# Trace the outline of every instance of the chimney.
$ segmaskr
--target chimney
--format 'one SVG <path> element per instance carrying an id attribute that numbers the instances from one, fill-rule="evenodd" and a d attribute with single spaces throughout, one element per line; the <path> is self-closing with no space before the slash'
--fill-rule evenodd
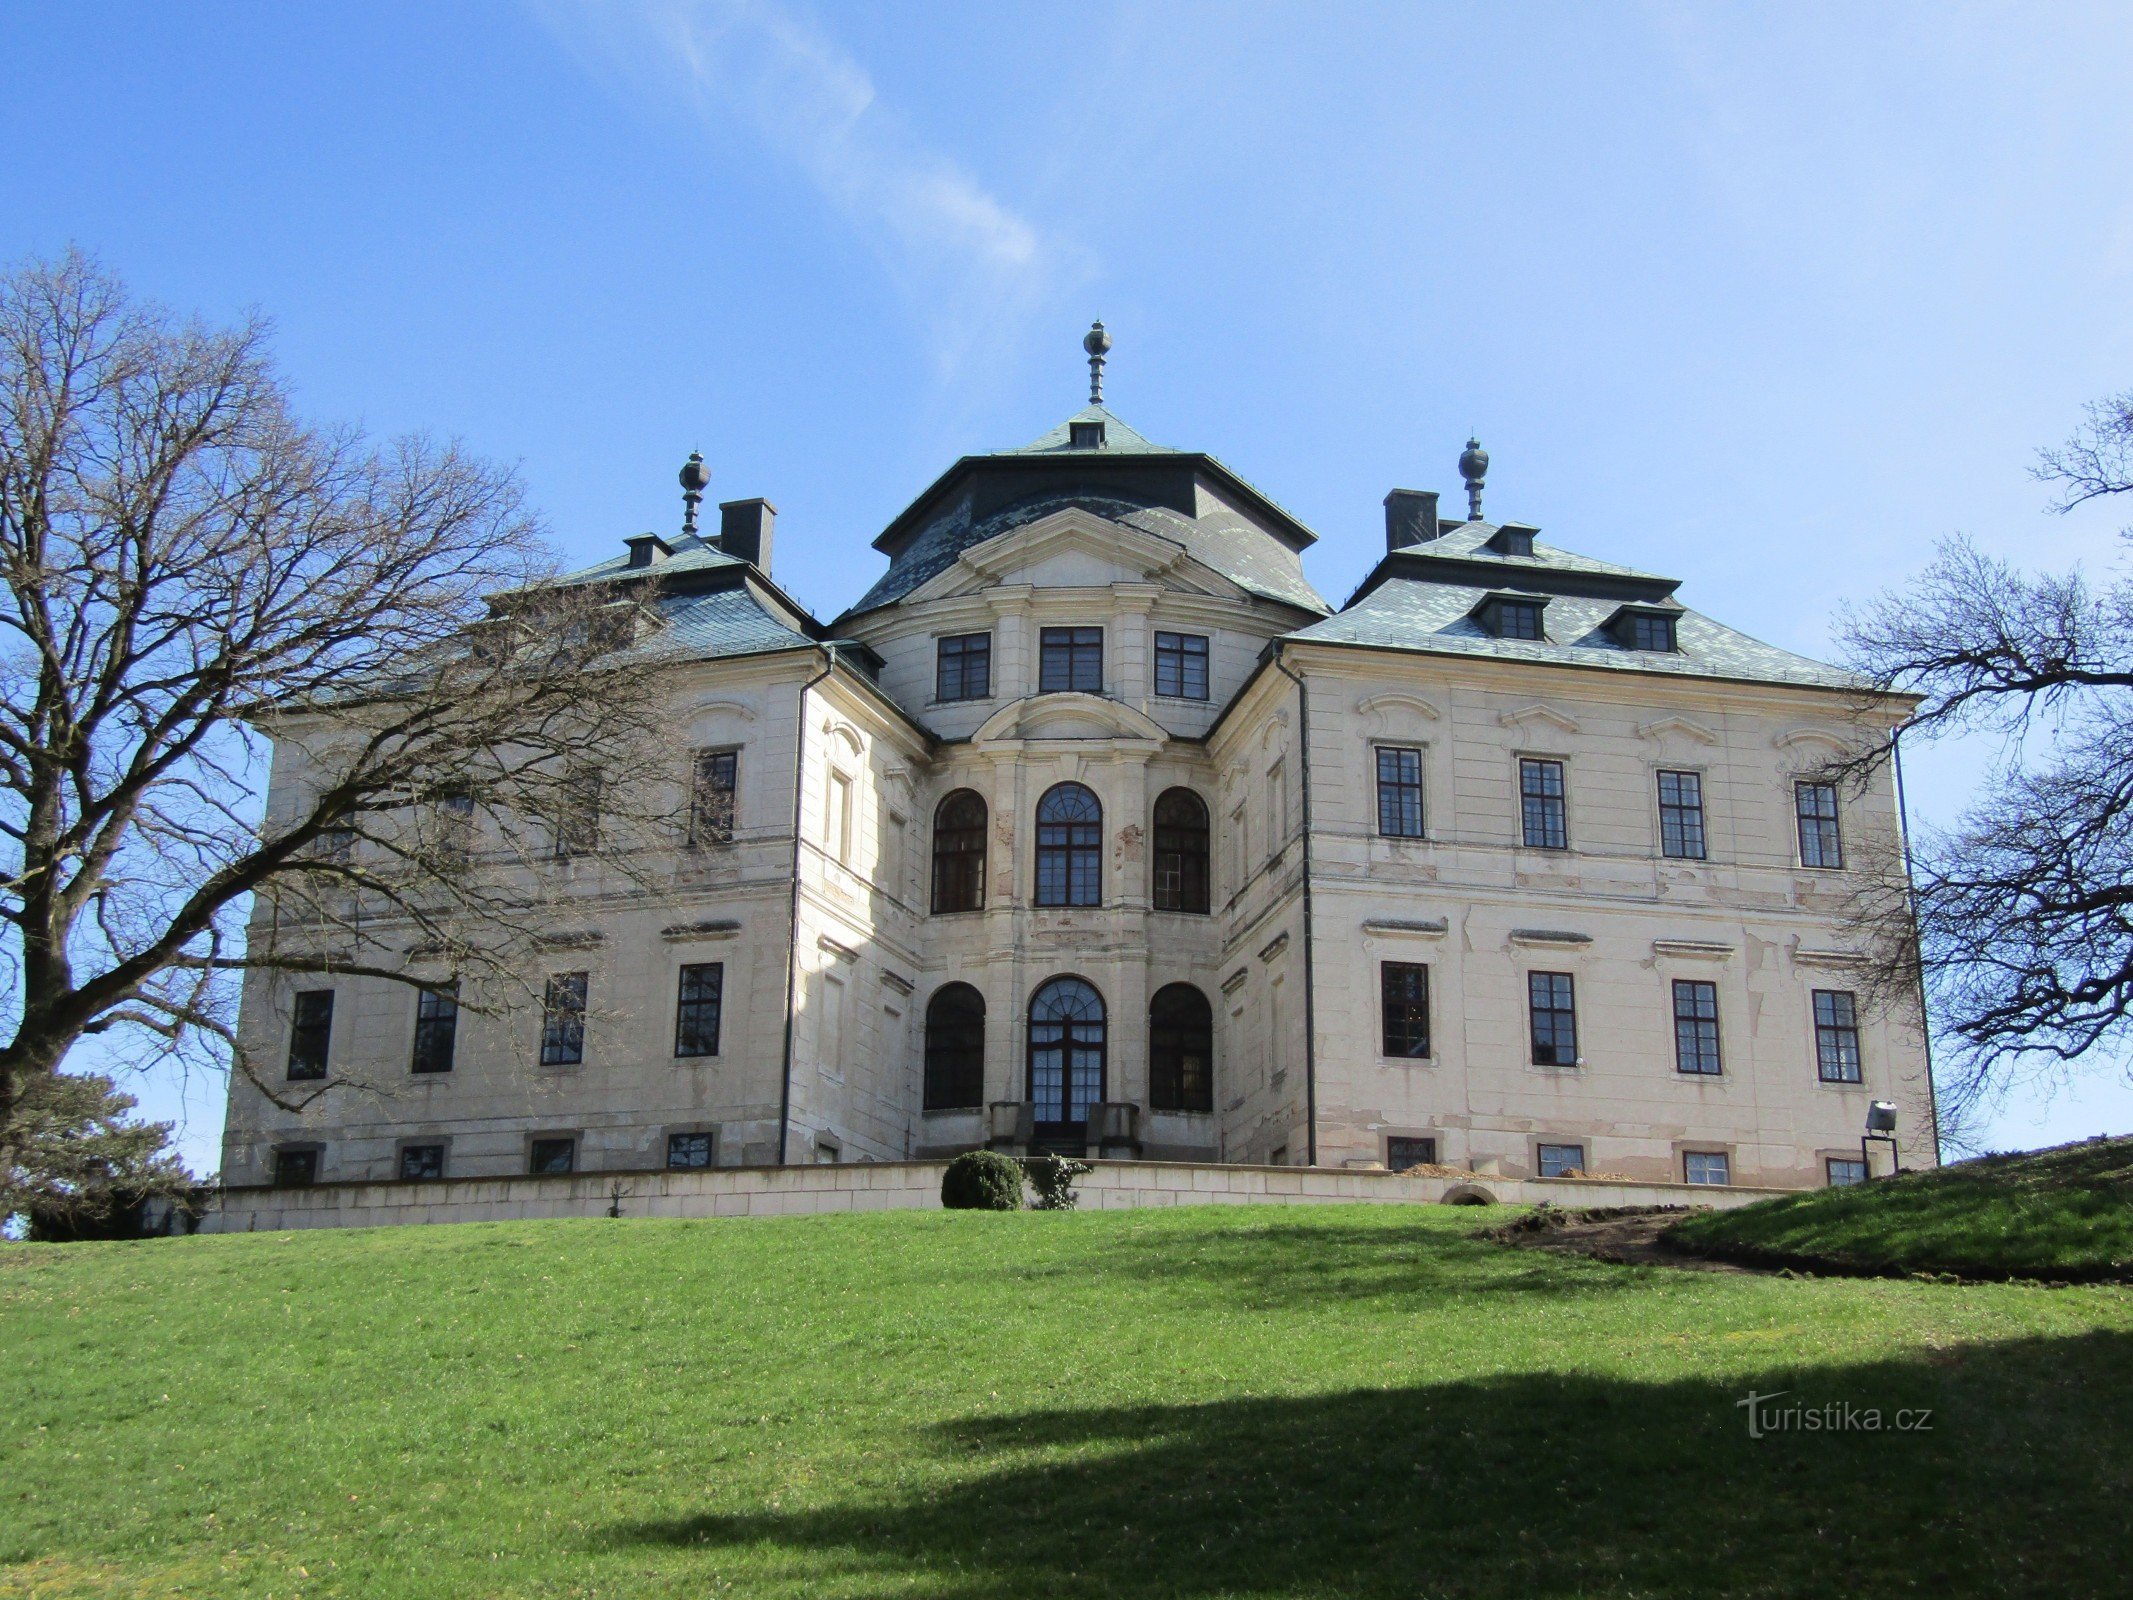
<path id="1" fill-rule="evenodd" d="M 723 553 L 751 562 L 767 576 L 771 568 L 773 527 L 776 509 L 765 499 L 761 497 L 720 503 L 721 528 L 718 544 Z"/>
<path id="2" fill-rule="evenodd" d="M 1439 536 L 1438 493 L 1395 488 L 1385 498 L 1387 552 L 1435 540 Z"/>
<path id="3" fill-rule="evenodd" d="M 672 549 L 659 535 L 649 533 L 624 540 L 628 553 L 628 567 L 633 569 L 648 567 L 670 555 Z"/>

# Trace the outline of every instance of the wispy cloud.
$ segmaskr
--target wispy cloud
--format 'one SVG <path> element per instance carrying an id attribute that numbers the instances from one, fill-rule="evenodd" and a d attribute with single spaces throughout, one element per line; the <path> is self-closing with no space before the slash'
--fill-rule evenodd
<path id="1" fill-rule="evenodd" d="M 1087 253 L 1048 233 L 992 193 L 962 165 L 924 141 L 882 101 L 868 72 L 813 20 L 768 0 L 537 0 L 536 8 L 560 38 L 638 92 L 682 100 L 715 125 L 738 123 L 796 171 L 872 252 L 925 324 L 943 377 L 960 368 L 972 352 L 1019 329 L 1048 297 L 1087 279 Z"/>

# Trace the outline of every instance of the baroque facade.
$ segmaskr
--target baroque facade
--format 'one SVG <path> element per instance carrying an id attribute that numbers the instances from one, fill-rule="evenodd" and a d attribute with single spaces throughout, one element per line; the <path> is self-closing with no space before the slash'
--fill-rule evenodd
<path id="1" fill-rule="evenodd" d="M 1802 1187 L 1857 1178 L 1869 1103 L 1896 1104 L 1905 1166 L 1935 1158 L 1925 1048 L 1912 1023 L 1865 1007 L 1844 909 L 1859 874 L 1896 857 L 1898 806 L 1885 774 L 1862 794 L 1823 782 L 1819 769 L 1861 739 L 1855 680 L 1686 609 L 1674 581 L 1571 552 L 1530 526 L 1481 518 L 1481 453 L 1462 456 L 1470 516 L 1440 516 L 1437 494 L 1396 489 L 1386 499 L 1387 552 L 1343 605 L 1330 605 L 1302 570 L 1313 533 L 1210 455 L 1154 446 L 1096 403 L 1028 447 L 961 459 L 874 539 L 889 567 L 853 609 L 824 626 L 775 586 L 769 504 L 726 503 L 717 535 L 643 539 L 566 583 L 655 586 L 676 722 L 688 735 L 692 808 L 653 889 L 587 876 L 573 886 L 572 934 L 535 978 L 546 1012 L 476 1016 L 390 981 L 249 976 L 239 1026 L 255 1058 L 335 1086 L 297 1112 L 234 1083 L 223 1167 L 230 1185 L 905 1159 L 986 1145 L 1106 1156 L 1357 1167 L 1435 1162 L 1516 1176 L 1587 1172 L 1639 1179 Z M 302 780 L 278 755 L 274 788 Z"/>

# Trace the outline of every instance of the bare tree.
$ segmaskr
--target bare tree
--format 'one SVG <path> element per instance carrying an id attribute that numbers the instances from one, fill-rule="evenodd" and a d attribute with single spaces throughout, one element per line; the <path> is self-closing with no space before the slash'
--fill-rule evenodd
<path id="1" fill-rule="evenodd" d="M 157 1049 L 219 1048 L 283 1105 L 292 1086 L 269 1084 L 237 1048 L 235 976 L 250 968 L 366 974 L 434 988 L 457 970 L 516 976 L 524 951 L 555 931 L 559 853 L 595 856 L 625 871 L 667 803 L 648 591 L 614 584 L 554 586 L 549 558 L 513 475 L 421 438 L 381 444 L 297 420 L 257 320 L 217 330 L 136 302 L 94 263 L 74 253 L 0 278 L 0 551 L 8 592 L 0 617 L 0 1130 L 27 1075 L 52 1073 L 82 1038 L 119 1030 Z M 271 743 L 282 775 L 271 811 L 260 797 Z"/>
<path id="2" fill-rule="evenodd" d="M 1861 911 L 1876 936 L 1877 984 L 1891 994 L 1927 990 L 1943 1038 L 1956 1048 L 1942 1061 L 1942 1101 L 1954 1121 L 2022 1076 L 2060 1076 L 2073 1061 L 2110 1056 L 2126 1043 L 2133 1014 L 2133 579 L 2122 572 L 2095 587 L 2080 573 L 2033 576 L 1954 538 L 1914 584 L 1844 619 L 1850 658 L 1887 693 L 1924 696 L 1904 733 L 1915 740 L 1968 732 L 1998 739 L 1996 762 L 1980 797 L 1951 826 L 1918 830 L 1912 842 L 1912 895 L 1883 895 Z M 2059 487 L 2055 510 L 2133 491 L 2133 393 L 2090 406 L 2084 426 L 2060 449 L 2040 452 L 2036 476 Z"/>

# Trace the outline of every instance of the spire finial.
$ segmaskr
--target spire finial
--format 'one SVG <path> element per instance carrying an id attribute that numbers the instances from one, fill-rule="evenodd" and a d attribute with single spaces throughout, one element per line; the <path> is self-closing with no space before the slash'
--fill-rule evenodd
<path id="1" fill-rule="evenodd" d="M 1483 485 L 1489 464 L 1489 455 L 1481 448 L 1477 437 L 1470 436 L 1458 461 L 1458 468 L 1465 481 L 1469 503 L 1469 520 L 1481 521 Z"/>
<path id="2" fill-rule="evenodd" d="M 680 470 L 679 481 L 682 488 L 685 511 L 682 531 L 685 536 L 696 536 L 698 507 L 711 476 L 699 452 L 693 450 Z"/>
<path id="3" fill-rule="evenodd" d="M 1106 355 L 1113 343 L 1099 320 L 1094 322 L 1082 342 L 1089 359 L 1090 373 L 1090 405 L 1100 405 L 1102 401 L 1102 378 Z"/>

